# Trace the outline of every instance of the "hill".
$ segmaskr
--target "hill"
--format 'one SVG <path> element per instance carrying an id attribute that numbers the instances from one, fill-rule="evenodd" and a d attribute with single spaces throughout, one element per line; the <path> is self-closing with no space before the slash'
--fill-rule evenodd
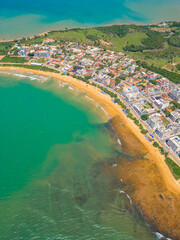
<path id="1" fill-rule="evenodd" d="M 138 61 L 142 61 L 146 63 L 150 66 L 152 65 L 156 67 L 164 68 L 168 71 L 173 72 L 180 73 L 179 67 L 175 67 L 180 63 L 180 22 L 169 22 L 164 24 L 148 25 L 116 25 L 83 29 L 77 28 L 73 29 L 69 29 L 57 31 L 51 31 L 45 34 L 44 34 L 30 38 L 24 38 L 14 41 L 22 44 L 39 44 L 43 42 L 47 38 L 55 40 L 54 44 L 65 41 L 65 42 L 69 41 L 78 42 L 82 44 L 97 46 L 103 48 L 115 51 L 120 51 L 126 53 L 131 57 Z M 0 44 L 0 55 L 6 54 L 6 53 L 12 46 L 13 42 L 4 42 Z"/>

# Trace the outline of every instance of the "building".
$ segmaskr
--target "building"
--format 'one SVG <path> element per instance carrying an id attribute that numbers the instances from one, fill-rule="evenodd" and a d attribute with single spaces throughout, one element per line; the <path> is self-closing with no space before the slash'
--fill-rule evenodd
<path id="1" fill-rule="evenodd" d="M 164 109 L 168 107 L 169 106 L 169 102 L 164 100 L 165 99 L 163 99 L 159 97 L 151 97 L 151 99 L 156 106 L 160 109 Z"/>
<path id="2" fill-rule="evenodd" d="M 48 58 L 49 56 L 49 55 L 48 51 L 39 51 L 35 52 L 34 56 L 35 54 L 35 58 L 36 57 Z"/>
<path id="3" fill-rule="evenodd" d="M 172 137 L 166 141 L 166 143 L 169 147 L 176 155 L 180 157 L 180 138 L 177 136 L 173 136 L 175 137 Z"/>
<path id="4" fill-rule="evenodd" d="M 97 82 L 104 84 L 105 84 L 109 85 L 110 83 L 110 76 L 109 76 L 105 74 L 99 74 L 97 80 Z"/>
<path id="5" fill-rule="evenodd" d="M 171 130 L 163 127 L 164 126 L 157 128 L 155 131 L 156 135 L 160 138 L 162 139 L 165 138 L 169 137 L 171 134 Z"/>
<path id="6" fill-rule="evenodd" d="M 139 90 L 138 87 L 134 86 L 127 88 L 125 88 L 122 93 L 122 94 L 125 98 L 127 101 L 133 101 L 137 99 L 139 94 Z"/>
<path id="7" fill-rule="evenodd" d="M 24 50 L 20 50 L 19 54 L 21 57 L 25 57 L 26 55 L 26 51 Z"/>
<path id="8" fill-rule="evenodd" d="M 162 121 L 160 117 L 163 117 L 158 113 L 154 113 L 156 114 L 151 115 L 148 117 L 146 123 L 147 121 L 147 124 L 152 128 L 150 129 L 156 130 L 154 129 L 158 128 L 162 126 Z"/>
<path id="9" fill-rule="evenodd" d="M 132 105 L 135 111 L 135 113 L 136 111 L 138 115 L 141 116 L 147 113 L 146 109 L 145 109 L 141 103 L 135 103 Z"/>
<path id="10" fill-rule="evenodd" d="M 180 102 L 180 92 L 179 88 L 177 88 L 168 93 L 169 98 L 170 97 L 175 101 L 176 101 Z"/>
<path id="11" fill-rule="evenodd" d="M 180 134 L 180 124 L 179 124 L 175 122 L 176 123 L 170 124 L 166 127 L 171 130 L 171 135 L 177 134 L 176 135 Z"/>
<path id="12" fill-rule="evenodd" d="M 173 122 L 180 123 L 180 110 L 176 110 L 178 111 L 174 111 L 170 114 L 170 118 Z"/>

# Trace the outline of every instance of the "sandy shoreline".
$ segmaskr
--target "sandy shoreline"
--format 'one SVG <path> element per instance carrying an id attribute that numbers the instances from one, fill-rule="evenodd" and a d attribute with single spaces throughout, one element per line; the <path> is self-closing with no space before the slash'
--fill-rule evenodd
<path id="1" fill-rule="evenodd" d="M 143 144 L 147 149 L 148 151 L 152 156 L 154 160 L 160 168 L 164 177 L 165 182 L 167 182 L 167 187 L 172 191 L 178 191 L 180 194 L 180 186 L 174 178 L 171 173 L 168 167 L 164 161 L 164 156 L 161 155 L 158 149 L 153 146 L 150 142 L 145 139 L 144 135 L 140 132 L 139 128 L 135 125 L 133 121 L 126 117 L 121 108 L 119 105 L 113 103 L 109 95 L 105 95 L 101 93 L 99 89 L 93 86 L 87 84 L 81 81 L 69 76 L 64 76 L 59 74 L 47 72 L 45 72 L 38 70 L 34 70 L 16 67 L 0 67 L 0 70 L 12 71 L 13 70 L 18 71 L 22 71 L 27 73 L 31 73 L 38 74 L 55 78 L 60 80 L 71 84 L 79 89 L 87 92 L 93 99 L 101 104 L 105 104 L 107 105 L 103 106 L 111 118 L 117 115 L 121 117 L 126 123 L 126 125 L 136 136 Z"/>
<path id="2" fill-rule="evenodd" d="M 166 193 L 175 196 L 175 198 L 180 200 L 180 184 L 174 178 L 164 160 L 164 156 L 161 155 L 158 149 L 153 146 L 152 143 L 148 142 L 145 138 L 141 133 L 138 127 L 128 118 L 126 116 L 119 105 L 112 102 L 110 96 L 101 93 L 99 89 L 93 86 L 87 84 L 81 81 L 69 76 L 63 76 L 59 74 L 41 71 L 37 70 L 25 69 L 17 67 L 0 67 L 0 70 L 10 71 L 14 70 L 29 73 L 39 74 L 45 76 L 52 77 L 61 81 L 67 82 L 81 90 L 86 91 L 90 97 L 101 105 L 103 104 L 103 107 L 112 119 L 116 116 L 116 121 L 114 124 L 115 129 L 121 137 L 122 132 L 118 125 L 120 125 L 117 118 L 124 123 L 130 133 L 131 132 L 138 140 L 139 144 L 138 146 L 142 145 L 148 153 L 148 158 L 151 162 L 156 168 L 156 172 L 158 169 L 158 173 L 156 177 L 160 176 L 159 177 L 162 181 L 163 188 L 162 191 L 166 191 Z M 143 203 L 143 199 L 139 196 L 137 196 L 137 192 L 132 194 L 139 207 L 144 208 L 143 211 L 151 222 L 152 218 L 149 211 L 149 217 L 148 215 L 148 211 L 146 211 L 147 206 Z M 155 185 L 157 182 L 149 183 L 145 180 L 146 184 L 151 184 Z M 154 191 L 158 191 L 158 187 L 151 190 Z M 163 231 L 163 226 L 158 229 L 161 231 Z M 152 192 L 153 197 L 157 192 Z M 149 166 L 150 162 L 147 162 L 146 166 Z M 175 237 L 180 232 L 179 229 Z M 140 195 L 145 193 L 139 193 Z M 163 211 L 166 211 L 165 207 Z M 135 178 L 134 182 L 137 180 Z M 179 237 L 175 239 L 180 239 Z M 148 188 L 145 190 L 148 191 Z M 148 202 L 145 203 L 148 205 Z M 153 201 L 152 206 L 153 208 Z M 179 222 L 180 225 L 180 219 Z"/>

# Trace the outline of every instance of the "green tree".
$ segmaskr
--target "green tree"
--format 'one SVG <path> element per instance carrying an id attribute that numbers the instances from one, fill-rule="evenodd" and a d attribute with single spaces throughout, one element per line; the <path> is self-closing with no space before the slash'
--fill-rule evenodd
<path id="1" fill-rule="evenodd" d="M 149 114 L 145 114 L 141 116 L 142 120 L 145 120 L 143 121 L 147 120 L 148 116 L 149 118 Z"/>

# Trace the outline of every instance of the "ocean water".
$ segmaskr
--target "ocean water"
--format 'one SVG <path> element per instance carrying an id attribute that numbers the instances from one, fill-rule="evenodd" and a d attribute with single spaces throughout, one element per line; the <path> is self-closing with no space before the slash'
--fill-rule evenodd
<path id="1" fill-rule="evenodd" d="M 24 36 L 28 36 L 52 29 L 61 29 L 67 27 L 88 27 L 116 23 L 150 23 L 167 20 L 180 20 L 180 0 L 161 0 L 157 1 L 153 0 L 150 1 L 146 0 L 113 0 L 110 2 L 107 0 L 75 0 L 55 0 L 52 2 L 48 0 L 34 0 L 30 1 L 16 0 L 0 0 L 0 37 L 4 39 L 10 39 Z"/>
<path id="2" fill-rule="evenodd" d="M 156 236 L 141 219 L 132 205 L 131 199 L 123 192 L 120 180 L 116 174 L 108 175 L 108 168 L 114 164 L 118 156 L 123 155 L 123 150 L 104 123 L 105 116 L 100 119 L 99 114 L 103 114 L 101 108 L 96 104 L 90 102 L 84 93 L 62 83 L 58 83 L 60 87 L 55 89 L 55 84 L 52 79 L 48 79 L 44 82 L 40 76 L 27 77 L 16 73 L 16 76 L 0 74 L 0 240 L 36 239 L 41 240 L 57 239 L 64 240 L 94 239 L 102 240 L 154 240 Z"/>

